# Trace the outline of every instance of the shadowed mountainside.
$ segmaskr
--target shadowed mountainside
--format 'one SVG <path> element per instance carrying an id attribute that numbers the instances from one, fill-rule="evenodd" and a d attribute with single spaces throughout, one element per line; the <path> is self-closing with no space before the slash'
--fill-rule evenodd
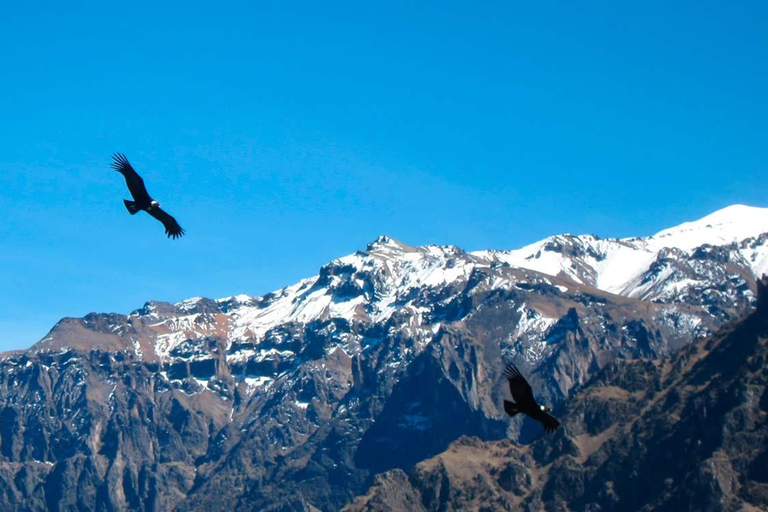
<path id="1" fill-rule="evenodd" d="M 768 290 L 768 278 L 763 278 L 757 310 L 741 321 L 730 324 L 715 335 L 687 347 L 667 360 L 615 361 L 602 370 L 558 412 L 565 426 L 553 436 L 545 436 L 526 446 L 506 440 L 489 442 L 467 436 L 453 443 L 446 452 L 418 464 L 412 471 L 394 470 L 377 476 L 370 490 L 343 510 L 350 512 L 369 510 L 409 511 L 510 510 L 602 510 L 611 511 L 674 510 L 719 511 L 732 510 L 755 511 L 768 509 Z"/>

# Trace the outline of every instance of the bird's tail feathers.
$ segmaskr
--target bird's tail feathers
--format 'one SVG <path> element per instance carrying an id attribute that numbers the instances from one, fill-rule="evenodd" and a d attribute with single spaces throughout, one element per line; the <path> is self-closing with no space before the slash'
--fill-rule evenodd
<path id="1" fill-rule="evenodd" d="M 517 404 L 514 403 L 506 400 L 504 400 L 504 409 L 507 414 L 512 417 L 513 417 L 520 412 L 518 408 Z"/>
<path id="2" fill-rule="evenodd" d="M 139 208 L 134 201 L 124 200 L 124 203 L 127 209 L 131 215 L 132 215 L 136 214 L 139 210 Z"/>

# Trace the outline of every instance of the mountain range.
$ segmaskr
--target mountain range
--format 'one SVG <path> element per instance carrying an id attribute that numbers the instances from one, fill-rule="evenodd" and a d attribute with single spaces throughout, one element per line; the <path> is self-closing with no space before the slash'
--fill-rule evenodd
<path id="1" fill-rule="evenodd" d="M 261 297 L 241 295 L 216 300 L 195 298 L 174 304 L 151 301 L 128 315 L 93 313 L 81 318 L 65 318 L 29 350 L 3 354 L 0 364 L 0 501 L 11 510 L 339 510 L 373 486 L 373 492 L 437 456 L 470 443 L 492 450 L 517 450 L 509 437 L 524 445 L 541 436 L 535 424 L 508 420 L 500 406 L 505 392 L 502 362 L 512 360 L 529 376 L 539 398 L 571 416 L 572 398 L 606 371 L 624 372 L 638 358 L 666 361 L 756 309 L 757 277 L 768 271 L 768 209 L 734 206 L 646 238 L 602 239 L 592 235 L 558 235 L 518 250 L 466 252 L 454 246 L 411 246 L 382 236 L 365 249 L 322 266 L 317 275 Z M 580 426 L 594 433 L 598 416 Z M 546 451 L 546 437 L 529 446 Z M 540 503 L 529 494 L 519 503 Z M 563 447 L 567 436 L 554 443 Z"/>
<path id="2" fill-rule="evenodd" d="M 693 343 L 667 359 L 614 360 L 571 397 L 561 412 L 565 425 L 552 436 L 540 437 L 531 444 L 522 446 L 509 440 L 484 441 L 475 437 L 461 437 L 442 453 L 416 465 L 407 473 L 398 468 L 378 475 L 368 492 L 343 509 L 347 512 L 375 510 L 424 512 L 428 511 L 499 510 L 553 511 L 582 510 L 756 511 L 768 509 L 768 278 L 762 279 L 759 308 L 742 321 L 730 323 L 713 336 Z"/>

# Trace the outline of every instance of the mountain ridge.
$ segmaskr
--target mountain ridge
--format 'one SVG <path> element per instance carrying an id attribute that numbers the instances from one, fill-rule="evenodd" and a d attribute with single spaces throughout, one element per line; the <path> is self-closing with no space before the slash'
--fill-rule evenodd
<path id="1" fill-rule="evenodd" d="M 32 349 L 0 356 L 0 497 L 20 510 L 39 510 L 54 502 L 62 508 L 170 510 L 337 510 L 367 490 L 375 474 L 399 468 L 405 470 L 446 450 L 451 443 L 465 434 L 491 441 L 512 437 L 527 441 L 539 436 L 535 425 L 508 419 L 500 405 L 507 391 L 499 367 L 503 360 L 515 360 L 543 401 L 559 408 L 598 372 L 618 360 L 666 357 L 756 308 L 753 270 L 734 245 L 663 250 L 648 270 L 646 296 L 618 295 L 575 280 L 567 273 L 551 275 L 448 246 L 411 246 L 383 236 L 362 250 L 323 265 L 317 275 L 261 297 L 241 295 L 215 300 L 195 297 L 175 304 L 153 301 L 127 315 L 97 313 L 62 320 Z M 574 264 L 589 263 L 573 246 L 561 246 Z M 758 235 L 751 243 L 758 252 L 765 247 Z"/>
<path id="2" fill-rule="evenodd" d="M 759 282 L 758 307 L 749 316 L 727 325 L 712 337 L 695 342 L 667 360 L 615 361 L 596 374 L 593 379 L 571 397 L 567 406 L 557 412 L 564 427 L 553 436 L 544 436 L 529 445 L 517 445 L 510 440 L 484 441 L 475 437 L 461 437 L 444 452 L 417 464 L 407 473 L 399 469 L 377 475 L 369 491 L 344 508 L 344 512 L 360 512 L 368 510 L 408 511 L 509 510 L 732 510 L 755 511 L 768 508 L 768 444 L 768 275 Z"/>
<path id="3" fill-rule="evenodd" d="M 503 264 L 561 277 L 614 294 L 664 303 L 684 295 L 703 297 L 713 289 L 712 282 L 732 281 L 729 290 L 715 292 L 724 295 L 720 302 L 738 302 L 736 295 L 752 296 L 756 276 L 768 272 L 768 209 L 733 205 L 698 220 L 664 230 L 649 238 L 600 239 L 590 235 L 556 235 L 514 251 L 466 251 L 454 246 L 411 246 L 382 235 L 365 249 L 335 260 L 321 267 L 319 274 L 260 297 L 240 295 L 218 299 L 193 298 L 174 304 L 150 301 L 126 317 L 159 315 L 164 311 L 179 317 L 187 310 L 213 315 L 251 306 L 269 310 L 267 314 L 253 315 L 251 325 L 236 324 L 228 333 L 229 320 L 210 317 L 201 330 L 192 325 L 183 325 L 183 320 L 157 330 L 145 325 L 144 336 L 153 336 L 160 342 L 150 347 L 137 332 L 138 351 L 163 356 L 185 334 L 241 338 L 248 329 L 255 335 L 288 320 L 311 321 L 323 315 L 347 318 L 359 313 L 357 306 L 365 300 L 371 302 L 361 280 L 346 283 L 346 287 L 318 297 L 307 297 L 301 310 L 290 311 L 290 305 L 280 298 L 296 301 L 307 289 L 317 290 L 332 282 L 345 271 L 357 272 L 367 266 L 378 266 L 394 281 L 389 287 L 401 288 L 410 284 L 410 274 L 407 279 L 397 275 L 399 271 L 415 273 L 424 285 L 437 284 L 470 272 L 475 268 Z M 81 320 L 64 318 L 32 350 L 65 346 L 55 341 L 55 337 L 93 339 L 93 331 L 99 332 L 105 345 L 114 348 L 120 345 L 119 334 L 92 323 L 95 314 L 89 314 Z M 686 250 L 657 243 L 650 251 L 648 240 L 661 239 L 674 242 L 677 233 L 686 233 L 685 240 L 690 246 L 691 232 L 699 233 L 695 238 L 699 244 Z M 615 277 L 627 263 L 634 268 L 621 278 Z M 357 293 L 357 302 L 343 301 L 344 294 Z M 721 234 L 724 225 L 738 233 L 727 237 Z M 385 307 L 377 314 L 384 315 L 393 312 Z M 275 301 L 281 302 L 280 308 L 268 306 Z M 691 301 L 690 296 L 686 302 L 695 306 L 704 304 Z M 716 237 L 723 245 L 711 245 Z M 451 267 L 458 260 L 462 268 Z M 713 234 L 712 222 L 718 228 Z"/>

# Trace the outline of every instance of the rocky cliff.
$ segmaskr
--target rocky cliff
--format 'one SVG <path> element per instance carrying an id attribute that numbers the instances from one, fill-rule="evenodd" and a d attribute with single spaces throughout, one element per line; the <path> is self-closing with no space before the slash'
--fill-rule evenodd
<path id="1" fill-rule="evenodd" d="M 535 510 L 606 510 L 639 511 L 644 510 L 755 511 L 768 509 L 768 292 L 768 278 L 763 278 L 759 308 L 746 319 L 728 325 L 713 336 L 685 348 L 671 358 L 660 360 L 615 361 L 602 370 L 557 412 L 564 425 L 554 436 L 544 436 L 527 446 L 509 440 L 483 441 L 475 437 L 464 437 L 453 443 L 448 450 L 415 466 L 409 473 L 394 470 L 378 475 L 368 493 L 356 499 L 345 511 L 382 510 L 396 511 Z"/>

